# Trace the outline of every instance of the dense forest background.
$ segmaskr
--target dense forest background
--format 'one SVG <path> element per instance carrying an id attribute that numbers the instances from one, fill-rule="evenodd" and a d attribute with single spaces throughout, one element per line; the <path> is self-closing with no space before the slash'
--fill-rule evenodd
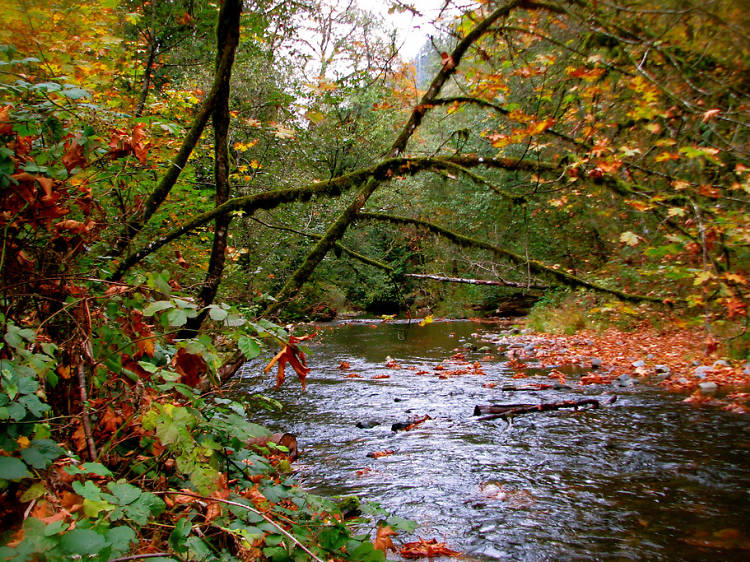
<path id="1" fill-rule="evenodd" d="M 2 367 L 0 479 L 10 552 L 64 559 L 75 552 L 103 560 L 148 545 L 186 559 L 204 551 L 213 556 L 279 557 L 311 547 L 313 558 L 339 552 L 380 557 L 367 540 L 351 538 L 332 505 L 312 504 L 282 482 L 278 467 L 247 444 L 267 434 L 237 413 L 253 410 L 210 393 L 246 359 L 277 347 L 279 384 L 288 363 L 303 381 L 308 370 L 298 336 L 278 323 L 354 313 L 469 316 L 536 302 L 539 327 L 632 326 L 646 318 L 704 327 L 709 339 L 741 357 L 748 353 L 747 319 L 750 174 L 750 39 L 747 6 L 735 1 L 622 0 L 483 1 L 446 7 L 415 62 L 400 58 L 397 37 L 380 18 L 350 2 L 310 1 L 98 0 L 83 4 L 63 0 L 11 0 L 0 11 L 0 182 Z M 201 513 L 212 529 L 208 537 L 182 513 L 202 508 L 188 495 L 175 504 L 170 489 L 229 502 L 229 479 L 246 492 L 230 492 L 245 507 Z M 280 525 L 262 501 L 306 522 Z M 409 17 L 420 7 L 394 1 L 391 11 Z M 243 468 L 251 458 L 265 468 L 251 474 Z M 267 481 L 261 499 L 248 491 Z"/>

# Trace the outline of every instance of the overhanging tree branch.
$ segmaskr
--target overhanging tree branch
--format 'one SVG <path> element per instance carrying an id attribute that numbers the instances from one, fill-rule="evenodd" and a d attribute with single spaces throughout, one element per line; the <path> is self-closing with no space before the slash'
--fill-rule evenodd
<path id="1" fill-rule="evenodd" d="M 563 284 L 572 287 L 584 287 L 600 292 L 612 294 L 624 300 L 635 302 L 654 302 L 661 303 L 664 299 L 643 295 L 635 295 L 614 289 L 608 288 L 585 280 L 563 271 L 548 266 L 537 260 L 528 260 L 524 256 L 498 246 L 454 232 L 427 221 L 406 217 L 380 213 L 361 212 L 358 217 L 367 220 L 385 221 L 397 224 L 407 224 L 425 228 L 445 238 L 462 247 L 474 247 L 489 251 L 500 257 L 505 258 L 517 264 L 528 265 L 533 273 L 550 275 Z"/>
<path id="2" fill-rule="evenodd" d="M 430 104 L 439 94 L 444 84 L 455 72 L 462 58 L 472 44 L 477 40 L 499 19 L 506 16 L 516 7 L 522 4 L 522 0 L 512 0 L 505 5 L 496 9 L 486 18 L 477 24 L 456 46 L 435 77 L 418 105 L 414 107 L 408 121 L 388 151 L 388 156 L 395 157 L 403 153 L 408 142 L 430 108 Z M 360 191 L 328 229 L 326 233 L 310 251 L 303 262 L 276 296 L 276 300 L 265 309 L 265 314 L 272 314 L 299 290 L 335 243 L 343 237 L 349 225 L 381 183 L 371 176 L 364 184 Z"/>

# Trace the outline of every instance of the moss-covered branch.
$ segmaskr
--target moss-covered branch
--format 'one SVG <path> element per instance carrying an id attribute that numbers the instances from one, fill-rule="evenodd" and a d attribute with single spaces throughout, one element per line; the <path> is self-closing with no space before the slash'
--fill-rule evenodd
<path id="1" fill-rule="evenodd" d="M 624 300 L 635 302 L 664 302 L 660 298 L 643 295 L 635 295 L 614 289 L 608 288 L 585 280 L 561 270 L 550 267 L 537 260 L 527 260 L 524 256 L 498 246 L 454 232 L 427 221 L 382 213 L 361 212 L 358 217 L 363 219 L 390 222 L 394 224 L 407 224 L 425 228 L 441 236 L 462 247 L 471 247 L 483 249 L 491 252 L 497 256 L 505 258 L 514 263 L 526 266 L 534 273 L 552 276 L 562 284 L 572 287 L 584 287 L 597 291 L 612 294 Z"/>

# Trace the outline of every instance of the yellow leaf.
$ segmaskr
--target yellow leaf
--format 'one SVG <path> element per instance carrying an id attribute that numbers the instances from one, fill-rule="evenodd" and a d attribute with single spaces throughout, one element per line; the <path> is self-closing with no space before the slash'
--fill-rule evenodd
<path id="1" fill-rule="evenodd" d="M 722 276 L 725 280 L 739 284 L 743 285 L 747 285 L 748 281 L 743 275 L 735 273 L 724 273 Z"/>
<path id="2" fill-rule="evenodd" d="M 685 216 L 685 210 L 681 208 L 677 207 L 672 207 L 668 209 L 668 216 L 673 217 L 677 216 L 681 217 Z"/>
<path id="3" fill-rule="evenodd" d="M 673 186 L 675 190 L 682 190 L 687 188 L 691 185 L 688 182 L 680 180 L 676 180 L 672 182 L 672 186 Z"/>
<path id="4" fill-rule="evenodd" d="M 620 237 L 620 241 L 630 246 L 636 246 L 640 243 L 640 239 L 637 235 L 630 231 L 622 233 Z"/>
<path id="5" fill-rule="evenodd" d="M 420 322 L 420 326 L 422 327 L 426 325 L 434 322 L 434 316 L 432 315 L 428 315 Z"/>
<path id="6" fill-rule="evenodd" d="M 696 277 L 693 284 L 694 286 L 698 286 L 703 284 L 714 277 L 714 274 L 710 271 L 704 270 L 699 273 Z"/>

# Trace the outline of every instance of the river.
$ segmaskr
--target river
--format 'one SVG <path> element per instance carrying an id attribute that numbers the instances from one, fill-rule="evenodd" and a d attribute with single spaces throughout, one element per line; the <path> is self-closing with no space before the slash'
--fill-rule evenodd
<path id="1" fill-rule="evenodd" d="M 482 373 L 442 377 L 433 367 L 467 343 L 483 346 L 482 335 L 499 331 L 499 327 L 462 321 L 427 324 L 359 323 L 320 328 L 322 333 L 310 347 L 308 389 L 302 392 L 290 369 L 285 387 L 275 393 L 271 374 L 265 376 L 256 363 L 243 369 L 243 391 L 265 393 L 284 404 L 284 412 L 260 414 L 259 420 L 274 430 L 296 433 L 302 454 L 296 465 L 302 486 L 324 496 L 356 494 L 363 500 L 374 501 L 393 514 L 415 520 L 419 525 L 413 536 L 397 536 L 397 542 L 433 537 L 478 560 L 748 560 L 750 545 L 750 434 L 746 417 L 684 404 L 679 396 L 642 386 L 624 389 L 595 385 L 532 393 L 502 391 L 503 385 L 531 382 L 535 379 L 513 380 L 513 372 L 501 357 L 482 362 Z M 599 409 L 547 412 L 518 416 L 509 424 L 502 420 L 478 421 L 472 414 L 475 404 L 555 401 L 598 396 L 618 395 L 615 403 Z M 391 425 L 426 415 L 432 418 L 409 431 L 391 432 Z M 468 361 L 481 360 L 487 352 L 465 351 Z M 387 456 L 372 459 L 367 453 L 393 451 Z M 402 368 L 385 367 L 389 356 Z M 349 362 L 350 369 L 340 370 L 341 362 Z"/>

